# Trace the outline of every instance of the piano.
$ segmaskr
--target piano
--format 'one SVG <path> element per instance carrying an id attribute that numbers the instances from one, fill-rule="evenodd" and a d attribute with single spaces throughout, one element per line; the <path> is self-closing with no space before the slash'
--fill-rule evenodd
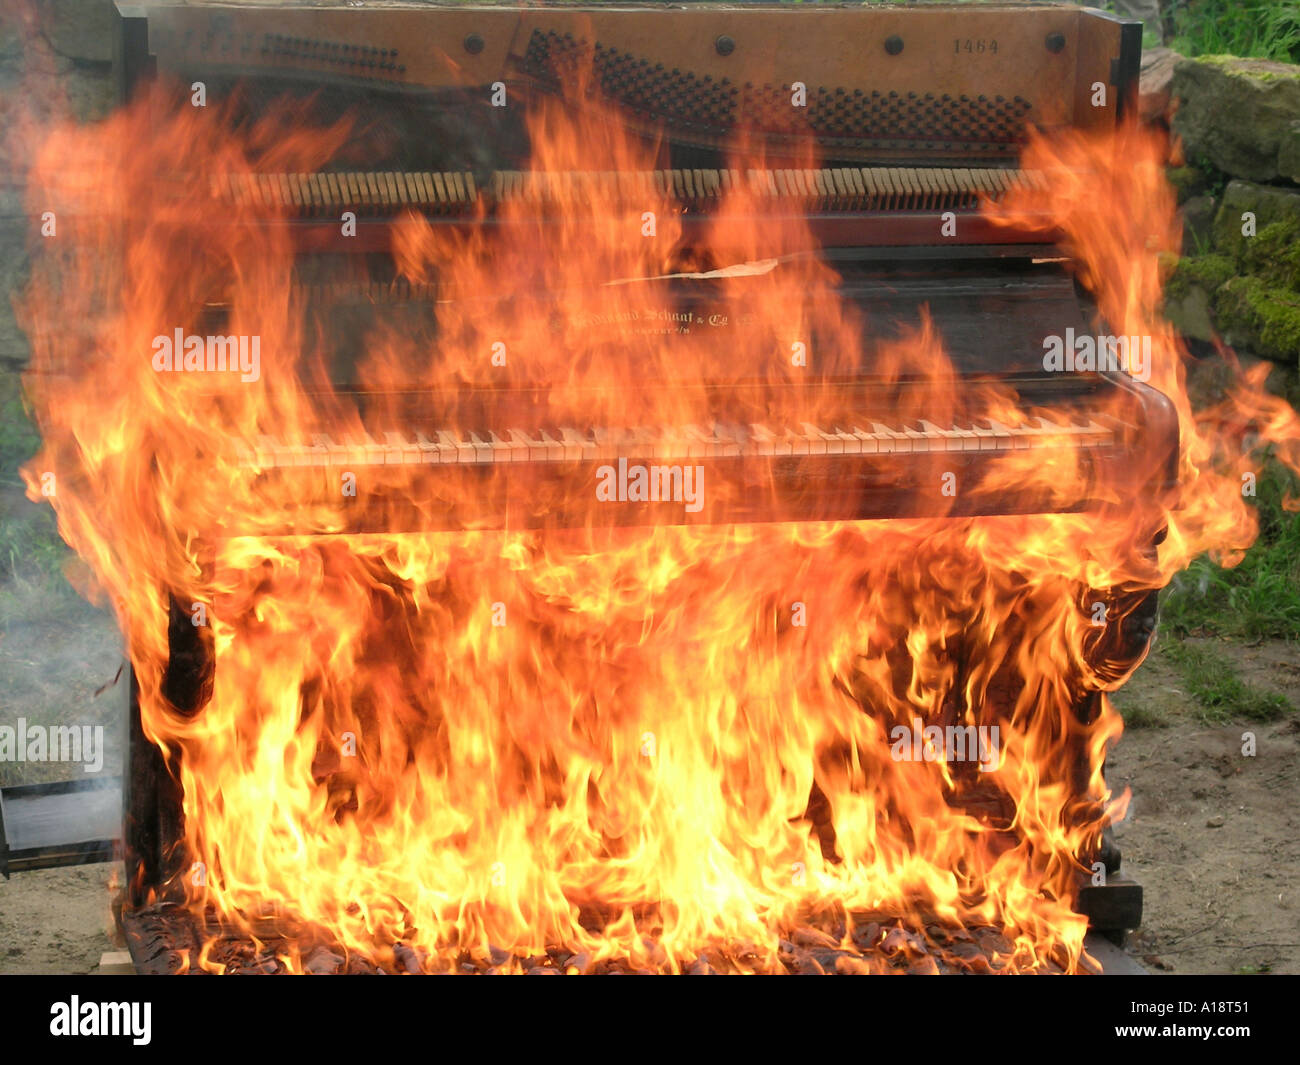
<path id="1" fill-rule="evenodd" d="M 820 5 L 548 7 L 163 2 L 119 5 L 119 77 L 124 98 L 152 83 L 182 100 L 200 82 L 214 103 L 251 115 L 284 99 L 321 125 L 352 115 L 358 133 L 338 162 L 311 173 L 207 174 L 213 206 L 287 231 L 296 257 L 294 289 L 308 343 L 328 367 L 318 426 L 259 425 L 224 442 L 238 467 L 283 503 L 272 516 L 227 515 L 222 533 L 565 527 L 593 523 L 591 501 L 613 473 L 623 506 L 594 509 L 602 525 L 837 520 L 1077 511 L 1175 487 L 1178 434 L 1174 408 L 1160 392 L 1122 370 L 1053 374 L 1042 366 L 1046 337 L 1101 332 L 1047 215 L 995 226 L 979 206 L 1046 178 L 1018 166 L 1028 127 L 1098 129 L 1118 122 L 1136 87 L 1138 24 L 1074 7 L 885 9 Z M 406 337 L 411 351 L 437 351 L 447 314 L 462 322 L 501 309 L 443 277 L 407 277 L 397 260 L 403 229 L 417 223 L 434 240 L 510 241 L 511 230 L 581 222 L 594 199 L 606 209 L 652 203 L 671 214 L 684 262 L 715 267 L 616 280 L 620 289 L 589 294 L 600 314 L 584 325 L 611 361 L 640 350 L 660 322 L 689 322 L 665 342 L 692 372 L 670 381 L 653 365 L 635 387 L 562 380 L 512 349 L 510 374 L 420 373 L 375 385 L 360 368 L 377 333 Z M 545 102 L 603 109 L 653 145 L 659 169 L 540 170 L 530 165 L 526 113 Z M 845 317 L 821 337 L 816 305 L 791 309 L 816 357 L 805 375 L 757 370 L 771 350 L 771 322 L 762 307 L 810 254 L 831 268 Z M 890 358 L 891 345 L 928 327 L 940 338 L 953 370 L 942 383 Z M 639 467 L 652 482 L 678 476 L 696 467 L 706 486 L 696 507 L 627 490 Z M 543 337 L 557 309 L 541 285 L 522 293 L 513 311 Z M 755 208 L 752 227 L 716 227 L 720 204 L 738 193 Z M 191 332 L 219 335 L 231 308 L 217 295 L 197 314 Z M 806 231 L 812 246 L 790 250 L 790 220 Z M 339 495 L 342 474 L 355 478 L 355 494 Z M 787 105 L 797 86 L 807 98 L 801 110 Z M 550 324 L 556 344 L 575 323 Z"/>
<path id="2" fill-rule="evenodd" d="M 313 125 L 353 124 L 342 150 L 316 170 L 179 175 L 185 188 L 211 198 L 213 226 L 253 226 L 293 249 L 292 299 L 311 364 L 293 368 L 264 350 L 261 383 L 296 372 L 311 415 L 290 429 L 261 418 L 195 443 L 198 459 L 224 458 L 268 504 L 260 513 L 212 510 L 195 543 L 235 536 L 954 518 L 1091 511 L 1177 490 L 1178 420 L 1168 397 L 1122 368 L 1053 373 L 1043 359 L 1052 337 L 1111 333 L 1077 282 L 1050 212 L 995 225 L 980 208 L 1048 180 L 1019 161 L 1029 129 L 1111 129 L 1135 103 L 1141 23 L 1071 6 L 725 4 L 511 6 L 119 0 L 116 67 L 124 101 L 146 92 L 159 109 L 185 107 L 196 87 L 238 121 L 284 105 Z M 677 242 L 672 269 L 602 278 L 582 292 L 548 290 L 545 259 L 585 253 L 581 227 L 608 224 L 591 203 L 637 215 L 650 202 Z M 127 834 L 134 902 L 167 878 L 181 819 L 175 776 L 145 739 L 135 705 Z M 618 123 L 646 149 L 639 165 L 624 168 L 592 148 L 590 169 L 535 167 L 526 116 L 541 108 Z M 1088 654 L 1098 677 L 1124 677 L 1144 656 L 1154 627 L 1154 592 L 1093 591 L 1113 605 Z M 448 270 L 410 270 L 411 240 L 453 249 L 532 248 L 538 261 L 514 256 L 506 301 Z M 183 716 L 202 704 L 212 651 L 173 594 L 165 695 Z M 1136 926 L 1141 892 L 1116 879 L 1105 889 L 1083 888 L 1079 905 L 1104 929 Z M 509 368 L 440 358 L 447 335 L 473 335 L 480 322 L 504 323 Z M 242 310 L 219 290 L 195 310 L 186 333 L 223 337 Z M 616 375 L 573 375 L 563 360 L 574 329 Z M 1095 721 L 1103 698 L 1095 687 L 1080 691 L 1074 713 Z M 835 312 L 801 280 L 829 276 Z M 937 364 L 899 356 L 917 345 L 943 348 Z M 369 363 L 379 343 L 393 356 L 382 374 Z M 1075 779 L 1082 795 L 1090 762 L 1080 749 Z"/>

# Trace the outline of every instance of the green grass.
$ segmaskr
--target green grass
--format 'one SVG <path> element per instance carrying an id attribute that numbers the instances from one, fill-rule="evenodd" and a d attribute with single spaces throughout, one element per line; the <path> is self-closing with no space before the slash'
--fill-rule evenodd
<path id="1" fill-rule="evenodd" d="M 1300 3 L 1295 0 L 1167 0 L 1161 6 L 1167 20 L 1172 23 L 1173 32 L 1170 44 L 1175 51 L 1190 56 L 1227 54 L 1285 62 L 1300 63 Z"/>
<path id="2" fill-rule="evenodd" d="M 1163 594 L 1161 606 L 1161 624 L 1167 635 L 1218 635 L 1257 638 L 1300 639 L 1300 514 L 1283 510 L 1282 499 L 1288 494 L 1300 494 L 1295 478 L 1279 464 L 1270 461 L 1259 478 L 1255 501 L 1260 523 L 1260 537 L 1237 567 L 1227 570 L 1204 556 L 1195 560 L 1185 572 L 1177 575 Z"/>
<path id="3" fill-rule="evenodd" d="M 1207 724 L 1222 724 L 1232 720 L 1272 721 L 1293 712 L 1296 708 L 1282 695 L 1257 688 L 1242 680 L 1231 660 L 1213 648 L 1199 644 L 1172 642 L 1163 647 L 1162 653 L 1178 670 L 1189 693 L 1195 700 L 1197 716 Z"/>
<path id="4" fill-rule="evenodd" d="M 42 584 L 49 580 L 62 580 L 62 567 L 69 553 L 58 534 L 53 514 L 48 508 L 40 509 L 33 506 L 30 513 L 0 516 L 0 579 L 9 578 L 29 583 Z"/>
<path id="5" fill-rule="evenodd" d="M 0 372 L 0 582 L 10 580 L 27 586 L 21 590 L 26 595 L 34 591 L 55 595 L 71 591 L 63 577 L 63 566 L 70 552 L 59 536 L 53 511 L 49 506 L 34 504 L 25 498 L 23 484 L 17 470 L 39 449 L 39 434 L 27 416 L 22 403 L 18 374 Z"/>
<path id="6" fill-rule="evenodd" d="M 1171 722 L 1165 715 L 1142 702 L 1131 705 L 1127 702 L 1121 703 L 1117 701 L 1117 705 L 1127 729 L 1163 728 L 1169 726 Z"/>
<path id="7" fill-rule="evenodd" d="M 20 484 L 17 469 L 34 454 L 39 446 L 40 438 L 36 428 L 28 418 L 22 402 L 20 380 L 18 374 L 0 372 L 0 479 L 9 484 Z"/>

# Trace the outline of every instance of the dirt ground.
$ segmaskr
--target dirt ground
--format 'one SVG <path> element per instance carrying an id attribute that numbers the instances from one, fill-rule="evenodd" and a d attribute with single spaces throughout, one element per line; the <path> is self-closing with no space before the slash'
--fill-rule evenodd
<path id="1" fill-rule="evenodd" d="M 1300 973 L 1300 804 L 1300 712 L 1277 723 L 1200 724 L 1174 667 L 1157 650 L 1116 699 L 1121 709 L 1141 706 L 1165 719 L 1166 726 L 1129 729 L 1108 762 L 1108 777 L 1117 789 L 1132 789 L 1129 817 L 1116 830 L 1125 872 L 1145 887 L 1145 920 L 1127 948 L 1151 973 Z M 111 939 L 110 898 L 113 884 L 121 878 L 120 863 L 18 874 L 0 884 L 0 973 L 91 973 L 104 951 L 120 949 Z M 116 634 L 104 613 L 85 610 L 58 625 L 12 628 L 0 645 L 0 690 L 23 693 L 23 708 L 36 716 L 62 684 L 71 702 L 110 723 L 106 702 L 92 693 L 113 675 Z M 1257 645 L 1219 643 L 1249 683 L 1280 692 L 1300 706 L 1300 655 L 1292 644 L 1267 642 Z M 112 728 L 114 755 L 105 771 L 119 772 L 120 732 Z M 1240 752 L 1245 731 L 1255 732 L 1256 754 L 1248 758 Z M 58 671 L 32 671 L 37 660 L 60 662 Z M 74 667 L 72 648 L 93 649 Z"/>
<path id="2" fill-rule="evenodd" d="M 1107 777 L 1114 788 L 1130 787 L 1133 796 L 1128 819 L 1116 829 L 1116 839 L 1123 852 L 1123 869 L 1144 887 L 1144 923 L 1130 939 L 1129 949 L 1151 973 L 1300 973 L 1300 803 L 1300 713 L 1272 723 L 1245 722 L 1207 726 L 1196 721 L 1175 669 L 1157 652 L 1142 666 L 1116 700 L 1120 707 L 1141 705 L 1166 717 L 1168 727 L 1129 729 L 1107 762 Z M 1279 640 L 1253 645 L 1214 641 L 1232 659 L 1245 682 L 1278 692 L 1300 706 L 1300 649 Z M 1242 755 L 1244 732 L 1255 733 L 1256 755 Z"/>
<path id="3" fill-rule="evenodd" d="M 0 974 L 85 974 L 94 971 L 103 953 L 124 949 L 114 942 L 110 904 L 113 882 L 122 880 L 122 865 L 118 863 L 18 873 L 8 881 L 0 880 Z"/>

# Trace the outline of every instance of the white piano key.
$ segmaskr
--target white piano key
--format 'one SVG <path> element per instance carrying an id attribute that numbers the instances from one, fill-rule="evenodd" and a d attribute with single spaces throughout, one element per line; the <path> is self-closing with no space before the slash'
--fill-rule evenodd
<path id="1" fill-rule="evenodd" d="M 914 453 L 921 452 L 937 451 L 942 449 L 943 445 L 941 440 L 933 439 L 923 432 L 905 423 L 900 426 L 901 430 L 911 442 L 911 449 Z"/>
<path id="2" fill-rule="evenodd" d="M 440 449 L 443 463 L 474 463 L 475 455 L 472 445 L 458 434 L 445 430 L 440 430 L 435 433 Z"/>
<path id="3" fill-rule="evenodd" d="M 877 454 L 880 450 L 880 440 L 876 434 L 867 432 L 854 425 L 851 431 L 858 443 L 860 454 Z"/>
<path id="4" fill-rule="evenodd" d="M 856 439 L 850 434 L 842 432 L 832 425 L 825 428 L 818 426 L 827 440 L 829 453 L 836 454 L 849 454 L 856 453 L 858 449 Z"/>
<path id="5" fill-rule="evenodd" d="M 1008 431 L 1004 428 L 1000 428 L 991 420 L 981 419 L 987 423 L 982 425 L 977 421 L 972 424 L 972 431 L 975 432 L 980 441 L 980 450 L 1006 450 L 1012 448 L 1014 444 Z"/>
<path id="6" fill-rule="evenodd" d="M 716 438 L 713 433 L 702 426 L 697 424 L 689 424 L 682 427 L 682 433 L 687 445 L 687 458 L 717 457 L 722 454 L 722 441 Z"/>
<path id="7" fill-rule="evenodd" d="M 539 430 L 539 435 L 547 447 L 549 458 L 553 461 L 567 460 L 569 456 L 568 446 L 553 438 L 547 430 Z"/>
<path id="8" fill-rule="evenodd" d="M 1113 431 L 1095 421 L 1090 419 L 1085 429 L 1085 440 L 1087 446 L 1106 446 L 1113 442 Z"/>
<path id="9" fill-rule="evenodd" d="M 812 454 L 843 454 L 843 446 L 840 440 L 811 423 L 800 423 L 803 433 L 810 443 L 810 450 Z"/>
<path id="10" fill-rule="evenodd" d="M 860 454 L 862 450 L 861 443 L 855 434 L 844 430 L 837 425 L 832 430 L 842 443 L 843 453 L 853 455 Z"/>
<path id="11" fill-rule="evenodd" d="M 811 450 L 813 442 L 806 434 L 801 431 L 787 427 L 783 427 L 784 439 L 790 445 L 790 454 L 794 456 L 804 456 L 815 453 Z"/>
<path id="12" fill-rule="evenodd" d="M 736 423 L 715 423 L 714 430 L 716 434 L 723 442 L 723 456 L 728 457 L 738 457 L 748 452 L 751 445 L 750 436 L 745 427 Z"/>
<path id="13" fill-rule="evenodd" d="M 879 441 L 879 452 L 884 453 L 910 453 L 912 449 L 910 438 L 886 425 L 878 422 L 871 422 L 871 429 Z"/>
<path id="14" fill-rule="evenodd" d="M 500 461 L 510 462 L 519 461 L 527 461 L 528 455 L 527 444 L 517 443 L 512 439 L 508 440 L 504 439 L 494 431 L 489 431 L 489 441 Z"/>
<path id="15" fill-rule="evenodd" d="M 300 463 L 300 454 L 304 449 L 287 443 L 277 437 L 269 435 L 262 435 L 258 438 L 258 448 L 271 454 L 274 466 L 280 468 L 297 467 Z"/>
<path id="16" fill-rule="evenodd" d="M 560 426 L 558 430 L 564 446 L 565 458 L 570 461 L 595 459 L 596 455 L 595 443 L 573 427 Z"/>
<path id="17" fill-rule="evenodd" d="M 711 441 L 716 448 L 718 457 L 726 457 L 740 454 L 742 442 L 745 438 L 743 431 L 738 431 L 727 423 L 715 421 L 704 425 L 705 431 L 711 434 Z"/>
<path id="18" fill-rule="evenodd" d="M 423 452 L 418 443 L 407 434 L 404 438 L 404 462 L 408 464 L 421 464 L 424 460 Z"/>
<path id="19" fill-rule="evenodd" d="M 758 423 L 751 423 L 750 428 L 753 440 L 751 445 L 752 453 L 762 456 L 770 456 L 775 454 L 776 436 L 765 426 Z"/>
<path id="20" fill-rule="evenodd" d="M 1061 424 L 1051 419 L 1040 416 L 1032 420 L 1028 428 L 1029 435 L 1035 447 L 1059 447 L 1074 446 L 1076 442 L 1076 435 L 1072 426 Z"/>
<path id="21" fill-rule="evenodd" d="M 423 431 L 416 432 L 417 445 L 420 451 L 422 462 L 435 464 L 441 462 L 441 450 L 436 442 L 430 439 Z"/>
<path id="22" fill-rule="evenodd" d="M 312 449 L 322 466 L 334 466 L 342 459 L 342 449 L 329 435 L 321 433 L 311 435 Z"/>
<path id="23" fill-rule="evenodd" d="M 366 431 L 360 434 L 360 442 L 365 452 L 367 462 L 372 465 L 384 464 L 387 459 L 386 448 Z"/>
<path id="24" fill-rule="evenodd" d="M 634 427 L 630 432 L 630 439 L 627 446 L 633 457 L 642 458 L 654 458 L 660 441 L 660 434 L 655 430 L 648 427 Z"/>
<path id="25" fill-rule="evenodd" d="M 683 459 L 688 457 L 689 443 L 679 427 L 673 426 L 666 426 L 661 429 L 655 457 L 659 459 Z"/>
<path id="26" fill-rule="evenodd" d="M 683 447 L 682 456 L 689 459 L 697 459 L 707 456 L 707 445 L 702 432 L 698 426 L 688 425 L 678 426 L 678 438 L 681 442 Z"/>
<path id="27" fill-rule="evenodd" d="M 545 461 L 548 456 L 548 450 L 544 442 L 518 429 L 512 429 L 507 432 L 516 451 L 516 461 Z M 519 449 L 522 449 L 523 454 L 521 459 Z"/>
<path id="28" fill-rule="evenodd" d="M 467 434 L 474 451 L 474 462 L 482 464 L 489 464 L 495 461 L 496 456 L 491 444 L 476 432 L 471 431 Z"/>
<path id="29" fill-rule="evenodd" d="M 946 429 L 932 422 L 922 419 L 919 423 L 921 432 L 931 440 L 930 451 L 963 451 L 963 442 L 955 429 L 951 428 Z"/>
<path id="30" fill-rule="evenodd" d="M 559 458 L 567 462 L 574 462 L 582 456 L 581 446 L 576 442 L 565 440 L 564 435 L 559 429 L 549 430 L 542 429 L 542 437 L 544 441 L 559 443 Z"/>
<path id="31" fill-rule="evenodd" d="M 366 465 L 369 461 L 363 444 L 357 439 L 351 435 L 342 435 L 336 438 L 339 445 L 342 450 L 341 459 L 343 463 L 350 465 Z"/>
<path id="32" fill-rule="evenodd" d="M 596 426 L 592 428 L 591 436 L 594 440 L 596 452 L 596 459 L 603 462 L 611 462 L 617 459 L 624 450 L 625 442 L 631 439 L 631 431 L 620 427 Z"/>
<path id="33" fill-rule="evenodd" d="M 1027 435 L 1017 428 L 1009 427 L 994 419 L 989 419 L 989 424 L 996 434 L 1008 441 L 1008 447 L 1019 450 L 1030 448 L 1030 444 Z"/>
<path id="34" fill-rule="evenodd" d="M 387 447 L 386 461 L 391 464 L 413 464 L 421 461 L 420 449 L 405 438 L 400 432 L 386 431 L 383 436 Z"/>
<path id="35" fill-rule="evenodd" d="M 958 438 L 958 447 L 954 450 L 971 451 L 980 450 L 981 444 L 980 439 L 971 428 L 955 424 L 950 431 Z"/>

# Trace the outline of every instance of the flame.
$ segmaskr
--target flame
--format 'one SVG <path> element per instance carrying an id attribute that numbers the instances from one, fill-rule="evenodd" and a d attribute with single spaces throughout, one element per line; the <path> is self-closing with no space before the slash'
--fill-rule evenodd
<path id="1" fill-rule="evenodd" d="M 464 427 L 466 395 L 527 393 L 528 406 L 491 408 L 496 425 L 638 426 L 813 421 L 843 408 L 842 376 L 869 371 L 876 387 L 917 380 L 916 411 L 939 422 L 964 414 L 1021 426 L 1034 414 L 1007 385 L 973 385 L 958 376 L 935 324 L 864 351 L 873 324 L 835 292 L 836 275 L 799 218 L 776 212 L 743 184 L 724 197 L 703 239 L 686 239 L 679 209 L 652 194 L 631 203 L 600 184 L 557 196 L 551 223 L 506 203 L 503 225 L 446 228 L 412 214 L 399 221 L 392 256 L 400 277 L 437 283 L 437 344 L 421 345 L 395 325 L 370 332 L 355 369 L 368 401 L 331 386 L 321 325 L 296 276 L 292 230 L 274 210 L 212 199 L 210 176 L 320 171 L 347 145 L 348 125 L 317 129 L 287 109 L 238 126 L 221 108 L 167 110 L 155 97 L 90 126 L 48 129 L 30 173 L 31 209 L 57 212 L 60 237 L 45 241 L 20 309 L 34 349 L 25 384 L 45 444 L 23 473 L 33 500 L 52 471 L 60 531 L 107 589 L 128 639 L 145 733 L 177 764 L 185 811 L 184 860 L 173 884 L 194 911 L 256 938 L 266 919 L 389 965 L 397 945 L 430 972 L 506 950 L 512 968 L 549 947 L 674 972 L 708 951 L 739 950 L 758 968 L 776 968 L 780 938 L 820 914 L 843 914 L 844 941 L 918 959 L 935 929 L 998 928 L 1006 971 L 1082 967 L 1085 920 L 1073 907 L 1101 832 L 1127 805 L 1102 781 L 1102 762 L 1123 728 L 1107 698 L 1137 663 L 1100 664 L 1091 602 L 1131 603 L 1207 549 L 1238 558 L 1257 532 L 1240 484 L 1261 458 L 1240 445 L 1247 426 L 1297 466 L 1296 416 L 1247 372 L 1218 409 L 1191 411 L 1182 344 L 1161 318 L 1158 251 L 1178 246 L 1173 202 L 1160 170 L 1168 148 L 1131 125 L 1109 136 L 1035 135 L 1021 162 L 1046 180 L 982 209 L 1008 227 L 1048 210 L 1113 332 L 1153 338 L 1152 384 L 1173 401 L 1179 432 L 1176 496 L 1134 492 L 1154 475 L 1154 460 L 1135 455 L 1131 479 L 1093 485 L 1087 512 L 958 518 L 937 498 L 933 517 L 840 522 L 809 493 L 806 522 L 610 526 L 611 503 L 548 495 L 546 476 L 524 466 L 536 527 L 493 530 L 471 505 L 491 480 L 439 482 L 434 467 L 367 466 L 361 499 L 340 498 L 336 471 L 245 468 L 239 446 L 263 434 L 299 441 L 411 424 L 411 392 L 424 425 Z M 616 117 L 546 106 L 529 118 L 533 174 L 654 170 L 655 149 L 625 135 Z M 261 337 L 258 378 L 154 370 L 153 337 L 199 332 L 212 306 L 223 308 L 223 333 Z M 1087 476 L 1074 453 L 1006 452 L 965 495 L 1063 499 Z M 213 674 L 192 709 L 169 686 L 169 604 L 202 604 Z M 898 728 L 999 726 L 987 763 L 898 758 Z M 696 273 L 745 328 L 717 338 L 645 314 L 682 311 L 665 277 Z M 859 943 L 849 933 L 871 919 L 902 922 Z M 751 471 L 756 497 L 773 491 L 766 460 Z M 208 939 L 194 964 L 223 972 Z M 794 342 L 811 351 L 810 369 L 791 362 Z M 302 971 L 298 944 L 279 960 Z"/>

